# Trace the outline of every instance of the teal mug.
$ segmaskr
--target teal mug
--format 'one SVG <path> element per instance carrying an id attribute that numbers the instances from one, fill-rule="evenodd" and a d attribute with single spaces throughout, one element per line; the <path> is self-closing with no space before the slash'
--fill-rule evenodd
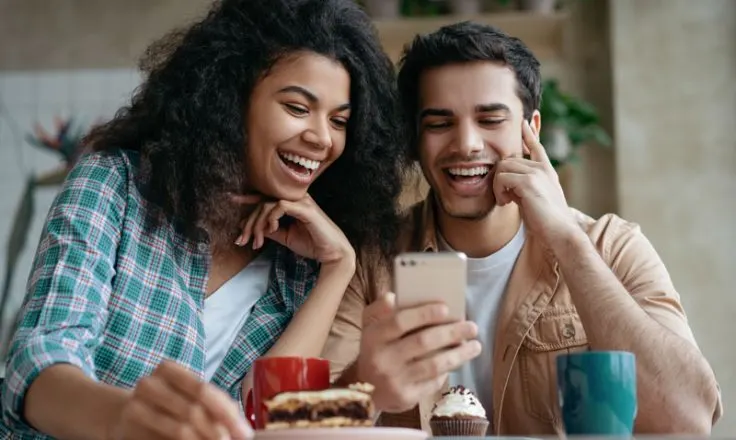
<path id="1" fill-rule="evenodd" d="M 632 436 L 637 409 L 636 362 L 633 353 L 617 351 L 589 351 L 561 355 L 556 358 L 558 392 L 563 421 L 566 433 L 573 435 Z"/>

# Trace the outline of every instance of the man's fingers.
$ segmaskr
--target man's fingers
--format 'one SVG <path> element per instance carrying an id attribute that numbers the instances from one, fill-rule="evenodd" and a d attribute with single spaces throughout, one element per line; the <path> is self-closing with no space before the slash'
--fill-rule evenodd
<path id="1" fill-rule="evenodd" d="M 415 382 L 422 382 L 436 379 L 444 374 L 451 372 L 479 355 L 481 351 L 481 344 L 476 340 L 472 340 L 463 343 L 457 347 L 441 351 L 431 356 L 424 358 L 418 360 L 409 365 L 406 373 L 408 378 Z"/>
<path id="2" fill-rule="evenodd" d="M 408 334 L 425 327 L 448 323 L 448 317 L 449 311 L 447 305 L 435 302 L 400 310 L 395 313 L 393 317 L 387 319 L 382 327 L 380 338 L 386 342 L 397 340 Z"/>
<path id="3" fill-rule="evenodd" d="M 551 162 L 544 148 L 536 135 L 532 129 L 528 121 L 524 120 L 522 124 L 522 139 L 528 150 L 531 158 L 534 161 L 540 162 L 545 164 L 551 166 Z"/>
<path id="4" fill-rule="evenodd" d="M 535 162 L 527 159 L 516 157 L 510 157 L 500 161 L 496 167 L 496 172 L 498 173 L 509 172 L 521 174 L 533 174 L 542 171 L 543 165 L 538 162 Z"/>
<path id="5" fill-rule="evenodd" d="M 378 298 L 364 309 L 362 319 L 363 328 L 382 320 L 389 318 L 395 314 L 395 294 L 390 292 Z"/>
<path id="6" fill-rule="evenodd" d="M 438 350 L 459 345 L 468 340 L 475 338 L 478 330 L 476 324 L 470 321 L 458 322 L 430 327 L 423 329 L 404 338 L 397 343 L 396 352 L 400 354 L 403 359 L 412 359 L 424 357 Z"/>
<path id="7" fill-rule="evenodd" d="M 444 373 L 432 379 L 422 382 L 414 384 L 418 389 L 418 395 L 425 396 L 434 394 L 438 391 L 444 388 L 448 381 L 449 373 Z"/>
<path id="8" fill-rule="evenodd" d="M 496 173 L 493 183 L 493 191 L 498 205 L 503 206 L 511 202 L 518 202 L 523 198 L 527 190 L 526 186 L 531 178 L 531 175 L 527 174 L 521 174 L 505 172 Z"/>

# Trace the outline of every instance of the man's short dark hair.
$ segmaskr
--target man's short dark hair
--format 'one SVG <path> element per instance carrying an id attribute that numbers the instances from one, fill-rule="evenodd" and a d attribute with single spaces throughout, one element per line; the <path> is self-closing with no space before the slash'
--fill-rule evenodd
<path id="1" fill-rule="evenodd" d="M 517 82 L 517 93 L 522 103 L 525 119 L 529 120 L 535 110 L 539 108 L 541 96 L 541 84 L 540 63 L 526 45 L 520 39 L 512 37 L 495 27 L 467 21 L 442 27 L 433 33 L 417 36 L 405 49 L 399 65 L 398 85 L 402 106 L 409 126 L 410 148 L 415 151 L 417 136 L 417 120 L 419 97 L 419 82 L 421 74 L 428 69 L 453 64 L 477 61 L 487 61 L 505 65 L 514 71 Z"/>

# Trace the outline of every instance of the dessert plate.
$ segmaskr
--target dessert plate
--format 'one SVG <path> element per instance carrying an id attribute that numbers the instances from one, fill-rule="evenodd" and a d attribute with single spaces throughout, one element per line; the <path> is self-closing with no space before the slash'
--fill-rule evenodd
<path id="1" fill-rule="evenodd" d="M 320 428 L 298 429 L 288 429 L 268 431 L 262 430 L 256 431 L 255 440 L 280 440 L 303 439 L 323 439 L 328 440 L 332 439 L 369 440 L 385 439 L 389 438 L 393 440 L 424 440 L 430 437 L 426 432 L 414 429 L 382 427 L 345 427 L 343 428 Z"/>

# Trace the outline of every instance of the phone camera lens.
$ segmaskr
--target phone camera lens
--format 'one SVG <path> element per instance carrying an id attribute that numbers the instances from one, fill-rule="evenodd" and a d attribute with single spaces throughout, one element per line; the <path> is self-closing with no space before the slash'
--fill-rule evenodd
<path id="1" fill-rule="evenodd" d="M 406 266 L 406 263 L 403 259 L 400 263 L 400 264 L 402 267 Z"/>
<path id="2" fill-rule="evenodd" d="M 410 261 L 410 266 L 415 266 L 416 264 L 417 263 L 413 260 Z"/>

